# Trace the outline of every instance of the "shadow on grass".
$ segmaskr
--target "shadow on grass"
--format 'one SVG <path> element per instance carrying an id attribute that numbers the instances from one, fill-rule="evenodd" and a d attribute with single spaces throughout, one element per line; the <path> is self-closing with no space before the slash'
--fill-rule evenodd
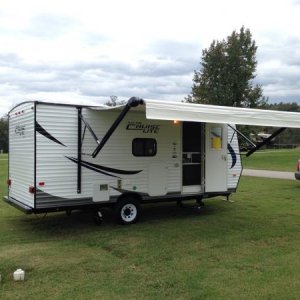
<path id="1" fill-rule="evenodd" d="M 17 231 L 28 232 L 30 233 L 35 232 L 36 237 L 45 238 L 54 238 L 71 234 L 75 234 L 80 235 L 89 232 L 109 231 L 122 228 L 130 228 L 134 229 L 135 225 L 126 226 L 116 224 L 114 220 L 114 214 L 112 209 L 107 208 L 100 210 L 103 214 L 103 223 L 99 226 L 95 225 L 93 218 L 93 212 L 88 210 L 82 211 L 74 211 L 68 216 L 65 212 L 44 214 L 39 215 L 17 216 L 9 221 L 14 223 L 13 225 Z M 141 213 L 139 223 L 145 225 L 150 224 L 164 224 L 167 222 L 175 222 L 183 220 L 189 221 L 200 218 L 207 218 L 215 214 L 219 214 L 227 208 L 223 205 L 217 205 L 213 202 L 207 202 L 203 208 L 199 209 L 195 206 L 195 202 L 188 201 L 183 207 L 177 206 L 175 202 L 169 203 L 147 204 L 141 206 Z"/>

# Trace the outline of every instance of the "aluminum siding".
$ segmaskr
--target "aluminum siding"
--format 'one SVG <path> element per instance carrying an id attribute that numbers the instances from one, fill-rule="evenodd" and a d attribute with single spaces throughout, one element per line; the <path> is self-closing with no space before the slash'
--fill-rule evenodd
<path id="1" fill-rule="evenodd" d="M 231 145 L 236 157 L 236 162 L 234 166 L 232 168 L 232 162 L 233 158 L 229 151 L 228 150 L 227 161 L 227 166 L 228 170 L 227 179 L 227 188 L 230 189 L 236 189 L 241 175 L 242 169 L 240 153 L 239 149 L 239 145 L 237 135 L 235 132 L 232 128 L 228 126 L 228 144 Z M 231 124 L 232 127 L 235 128 L 235 125 Z"/>
<path id="2" fill-rule="evenodd" d="M 123 175 L 110 173 L 116 177 L 97 173 L 82 166 L 82 180 L 81 193 L 77 194 L 77 164 L 66 157 L 77 158 L 77 111 L 76 107 L 39 104 L 37 108 L 37 122 L 50 134 L 62 144 L 53 141 L 37 132 L 37 197 L 36 202 L 37 208 L 68 206 L 91 203 L 94 185 L 104 181 L 112 187 L 118 187 L 121 179 L 122 189 L 148 194 L 148 175 L 149 165 L 153 163 L 160 163 L 166 166 L 167 172 L 167 183 L 166 192 L 180 192 L 181 188 L 181 140 L 180 136 L 181 125 L 175 125 L 170 121 L 164 121 L 146 120 L 144 113 L 130 112 L 121 123 L 97 157 L 93 159 L 89 154 L 93 152 L 97 145 L 90 132 L 86 129 L 82 150 L 82 160 L 107 167 L 117 169 L 133 171 L 142 171 L 134 175 Z M 85 119 L 90 124 L 100 141 L 120 112 L 98 111 L 83 108 L 82 113 Z M 132 139 L 140 137 L 155 138 L 157 142 L 157 155 L 153 157 L 133 157 L 132 152 Z M 137 130 L 126 130 L 129 121 L 153 125 L 159 125 L 159 133 L 147 133 Z M 111 188 L 111 195 L 119 195 L 120 193 Z M 82 133 L 85 125 L 82 122 Z"/>
<path id="3" fill-rule="evenodd" d="M 18 106 L 9 113 L 9 177 L 11 180 L 11 185 L 9 189 L 9 196 L 22 203 L 32 208 L 34 207 L 34 194 L 29 193 L 29 186 L 34 186 L 34 102 L 28 102 Z"/>
<path id="4" fill-rule="evenodd" d="M 167 183 L 166 192 L 179 192 L 181 189 L 181 124 L 174 125 L 172 121 L 151 120 L 147 120 L 144 113 L 136 112 L 129 112 L 109 140 L 98 156 L 94 159 L 84 154 L 83 159 L 87 161 L 117 169 L 130 170 L 141 170 L 143 171 L 135 175 L 119 175 L 124 181 L 124 188 L 131 190 L 135 187 L 136 192 L 148 193 L 148 173 L 150 164 L 159 163 L 165 165 L 167 172 Z M 113 122 L 118 117 L 119 112 L 97 111 L 85 109 L 83 111 L 84 116 L 96 133 L 99 139 L 101 139 Z M 152 138 L 157 140 L 157 155 L 153 157 L 135 157 L 132 153 L 132 140 L 135 138 Z M 128 130 L 126 129 L 129 122 L 138 122 L 149 125 L 158 125 L 159 129 L 158 133 L 146 133 L 141 130 Z M 96 146 L 96 144 L 90 133 L 86 130 L 86 135 L 83 146 L 82 153 L 91 153 Z M 93 181 L 95 173 L 83 168 L 84 175 L 83 180 L 87 183 Z M 102 180 L 108 180 L 111 185 L 117 186 L 117 179 L 105 176 Z"/>
<path id="5" fill-rule="evenodd" d="M 40 208 L 67 205 L 71 198 L 82 198 L 82 195 L 78 195 L 76 191 L 77 173 L 76 166 L 67 160 L 65 156 L 77 156 L 77 111 L 76 107 L 41 104 L 37 104 L 36 111 L 36 121 L 46 132 L 62 144 L 57 143 L 38 132 L 36 134 L 36 165 L 37 163 L 36 174 L 37 189 L 36 200 L 36 207 Z"/>

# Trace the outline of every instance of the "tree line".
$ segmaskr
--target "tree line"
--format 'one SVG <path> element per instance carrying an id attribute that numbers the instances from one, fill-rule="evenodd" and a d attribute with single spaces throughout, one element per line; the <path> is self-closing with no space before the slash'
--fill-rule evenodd
<path id="1" fill-rule="evenodd" d="M 4 117 L 0 119 L 0 154 L 3 151 L 5 153 L 9 152 L 8 151 L 8 122 L 7 118 L 4 118 Z"/>
<path id="2" fill-rule="evenodd" d="M 300 129 L 290 128 L 288 128 L 280 134 L 275 140 L 274 143 L 280 145 L 278 146 L 289 145 L 295 145 L 299 146 L 300 144 Z M 279 103 L 265 104 L 265 109 L 284 111 L 295 112 L 299 112 L 300 114 L 300 105 L 299 105 L 295 102 L 290 102 L 286 103 L 281 102 Z M 275 129 L 271 127 L 256 127 L 258 128 L 254 128 L 251 130 L 257 132 L 259 131 L 267 133 L 272 133 Z"/>

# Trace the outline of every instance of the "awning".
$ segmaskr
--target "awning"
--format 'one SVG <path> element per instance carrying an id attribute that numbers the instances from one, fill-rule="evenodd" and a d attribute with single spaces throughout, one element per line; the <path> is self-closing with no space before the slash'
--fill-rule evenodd
<path id="1" fill-rule="evenodd" d="M 262 126 L 284 127 L 293 128 L 300 128 L 300 113 L 294 112 L 288 112 L 269 110 L 255 109 L 221 106 L 175 102 L 151 100 L 145 100 L 146 105 L 145 109 L 147 119 L 170 120 L 204 122 L 213 123 L 236 124 Z"/>
<path id="2" fill-rule="evenodd" d="M 117 117 L 100 142 L 88 124 L 81 115 L 81 118 L 85 125 L 91 132 L 97 142 L 97 146 L 91 157 L 96 157 L 129 111 L 136 111 L 146 113 L 146 119 L 165 120 L 192 121 L 197 122 L 233 124 L 280 127 L 280 129 L 276 131 L 264 142 L 258 145 L 247 154 L 250 155 L 271 139 L 287 128 L 300 128 L 300 113 L 268 110 L 253 109 L 221 106 L 194 104 L 190 103 L 149 100 L 144 100 L 140 98 L 133 97 L 128 100 L 127 104 L 115 107 L 88 107 L 94 110 L 101 110 L 120 111 Z"/>

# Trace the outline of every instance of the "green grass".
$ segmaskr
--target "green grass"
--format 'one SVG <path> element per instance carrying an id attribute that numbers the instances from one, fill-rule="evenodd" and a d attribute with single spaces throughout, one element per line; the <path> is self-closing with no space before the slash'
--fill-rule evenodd
<path id="1" fill-rule="evenodd" d="M 107 211 L 104 224 L 100 227 L 94 226 L 88 213 L 74 213 L 69 217 L 63 214 L 49 214 L 44 218 L 23 214 L 0 200 L 0 272 L 3 278 L 0 288 L 0 299 L 114 299 L 299 299 L 300 285 L 299 279 L 300 273 L 299 251 L 300 247 L 300 205 L 299 200 L 300 186 L 298 181 L 263 179 L 247 177 L 241 179 L 239 192 L 233 196 L 235 203 L 228 203 L 218 198 L 207 200 L 205 210 L 199 213 L 191 209 L 183 209 L 171 204 L 162 204 L 144 207 L 140 222 L 132 226 L 121 226 L 113 224 L 110 220 L 110 215 Z M 6 188 L 6 162 L 0 160 L 0 176 L 1 198 Z M 13 282 L 11 273 L 18 268 L 23 268 L 26 272 L 26 280 L 22 282 Z"/>
<path id="2" fill-rule="evenodd" d="M 300 149 L 298 148 L 297 149 L 293 149 L 269 150 L 259 151 L 248 157 L 242 156 L 243 164 L 243 168 L 256 169 L 269 170 L 284 171 L 295 172 L 298 159 L 300 159 Z"/>

